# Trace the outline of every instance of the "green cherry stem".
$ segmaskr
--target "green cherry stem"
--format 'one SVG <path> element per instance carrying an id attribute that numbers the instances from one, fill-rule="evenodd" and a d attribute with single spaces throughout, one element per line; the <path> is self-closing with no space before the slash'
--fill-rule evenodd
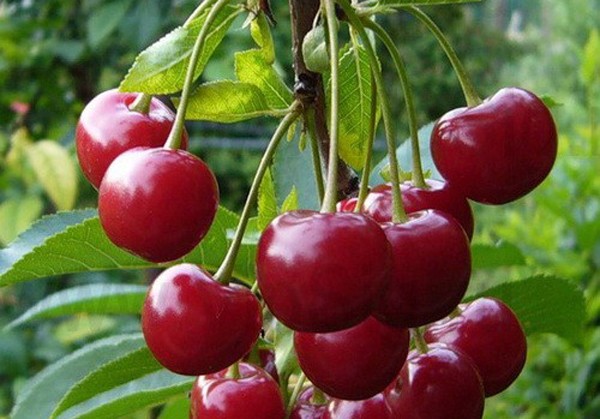
<path id="1" fill-rule="evenodd" d="M 316 133 L 314 115 L 314 108 L 309 108 L 306 117 L 306 122 L 308 130 L 308 134 L 310 139 L 311 153 L 316 185 L 320 204 L 322 205 L 325 192 L 325 187 L 323 177 L 322 165 L 318 141 Z"/>
<path id="2" fill-rule="evenodd" d="M 311 398 L 311 402 L 316 405 L 322 405 L 327 403 L 327 398 L 322 390 L 317 387 L 318 386 L 313 386 L 313 393 Z"/>
<path id="3" fill-rule="evenodd" d="M 221 265 L 215 274 L 214 279 L 223 284 L 228 284 L 231 278 L 234 268 L 236 258 L 239 251 L 251 212 L 257 198 L 259 188 L 265 173 L 269 166 L 273 156 L 281 140 L 286 134 L 288 129 L 299 116 L 301 107 L 299 102 L 294 102 L 291 107 L 290 112 L 282 120 L 273 135 L 262 157 L 253 180 L 236 229 L 233 240 Z"/>
<path id="4" fill-rule="evenodd" d="M 389 103 L 389 99 L 385 90 L 383 78 L 379 69 L 379 63 L 372 45 L 361 21 L 350 4 L 348 0 L 340 0 L 339 3 L 343 9 L 352 26 L 358 33 L 364 44 L 371 65 L 372 73 L 375 78 L 375 82 L 383 120 L 391 172 L 393 209 L 392 220 L 395 224 L 408 220 L 402 201 L 399 184 L 399 166 L 396 153 L 395 128 L 392 122 L 391 109 Z"/>
<path id="5" fill-rule="evenodd" d="M 331 213 L 335 212 L 335 208 L 337 200 L 338 149 L 339 109 L 339 65 L 338 56 L 339 54 L 337 18 L 335 12 L 335 4 L 334 0 L 322 0 L 325 9 L 328 31 L 330 57 L 331 81 L 331 98 L 330 121 L 330 142 L 327 181 L 321 211 Z"/>
<path id="6" fill-rule="evenodd" d="M 215 20 L 219 12 L 228 4 L 230 0 L 218 0 L 212 7 L 209 12 L 196 40 L 193 47 L 191 56 L 188 65 L 184 83 L 180 102 L 178 107 L 174 124 L 165 144 L 165 148 L 175 149 L 179 149 L 181 145 L 181 140 L 189 98 L 192 88 L 196 69 L 204 43 L 208 35 L 211 26 Z"/>
<path id="7" fill-rule="evenodd" d="M 413 15 L 426 26 L 438 41 L 451 63 L 457 76 L 468 106 L 473 107 L 483 103 L 472 83 L 463 65 L 448 39 L 441 30 L 428 15 L 415 6 L 407 6 L 402 8 Z"/>
<path id="8" fill-rule="evenodd" d="M 235 362 L 235 363 L 231 365 L 227 371 L 226 376 L 227 378 L 234 379 L 239 379 L 241 376 L 239 365 L 239 362 Z"/>
<path id="9" fill-rule="evenodd" d="M 413 184 L 419 188 L 427 188 L 423 173 L 419 144 L 417 119 L 416 116 L 413 94 L 405 64 L 394 42 L 387 32 L 377 23 L 367 18 L 362 19 L 365 26 L 374 32 L 387 48 L 392 58 L 398 74 L 406 104 L 411 143 L 412 163 L 412 176 Z"/>
<path id="10" fill-rule="evenodd" d="M 376 132 L 377 114 L 377 89 L 375 79 L 372 72 L 371 74 L 371 83 L 373 87 L 371 94 L 370 119 L 369 122 L 369 131 L 367 143 L 367 151 L 365 158 L 358 197 L 354 212 L 360 212 L 369 191 L 369 180 L 371 169 L 372 154 L 374 141 Z"/>
<path id="11" fill-rule="evenodd" d="M 285 417 L 289 417 L 290 414 L 295 405 L 296 402 L 306 380 L 306 377 L 303 371 L 299 376 L 297 381 L 295 385 L 287 405 L 287 416 Z"/>
<path id="12" fill-rule="evenodd" d="M 424 338 L 422 330 L 418 328 L 411 328 L 410 331 L 415 346 L 420 353 L 427 353 L 429 349 L 427 344 Z"/>
<path id="13" fill-rule="evenodd" d="M 151 101 L 153 96 L 145 93 L 140 93 L 136 98 L 132 104 L 128 107 L 130 111 L 137 112 L 141 114 L 147 115 L 149 113 Z"/>

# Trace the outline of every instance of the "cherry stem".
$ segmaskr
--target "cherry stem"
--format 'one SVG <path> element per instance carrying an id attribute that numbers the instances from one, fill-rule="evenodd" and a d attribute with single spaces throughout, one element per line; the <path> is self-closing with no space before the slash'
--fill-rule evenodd
<path id="1" fill-rule="evenodd" d="M 215 0 L 204 0 L 190 15 L 187 19 L 183 25 L 184 27 L 188 26 L 191 22 L 199 16 L 213 4 L 214 4 Z"/>
<path id="2" fill-rule="evenodd" d="M 294 102 L 291 107 L 290 113 L 283 118 L 273 135 L 261 159 L 253 180 L 245 203 L 240 218 L 234 237 L 226 255 L 221 265 L 215 274 L 214 279 L 223 284 L 228 284 L 231 278 L 234 268 L 235 262 L 252 210 L 257 198 L 260 185 L 281 139 L 285 136 L 287 131 L 300 114 L 300 102 Z"/>
<path id="3" fill-rule="evenodd" d="M 463 91 L 463 92 L 468 107 L 473 107 L 483 103 L 468 75 L 463 65 L 448 39 L 445 35 L 430 17 L 416 6 L 407 6 L 402 8 L 409 12 L 424 24 L 430 31 L 438 41 L 451 63 L 453 67 Z"/>
<path id="4" fill-rule="evenodd" d="M 288 402 L 287 409 L 287 417 L 289 416 L 294 407 L 300 393 L 301 392 L 306 379 L 304 372 L 302 372 L 299 376 L 292 393 Z"/>
<path id="5" fill-rule="evenodd" d="M 150 112 L 150 106 L 153 96 L 145 93 L 140 93 L 128 108 L 131 111 L 146 115 Z"/>
<path id="6" fill-rule="evenodd" d="M 419 145 L 418 128 L 415 108 L 413 94 L 405 64 L 394 42 L 387 32 L 377 23 L 368 18 L 363 20 L 364 25 L 375 33 L 387 48 L 392 58 L 398 74 L 406 104 L 411 143 L 412 163 L 412 179 L 415 186 L 422 189 L 427 188 L 423 173 L 422 164 Z"/>
<path id="7" fill-rule="evenodd" d="M 191 56 L 188 64 L 180 102 L 178 107 L 174 124 L 171 130 L 164 147 L 171 149 L 179 149 L 181 145 L 183 131 L 188 102 L 195 76 L 195 72 L 204 43 L 208 35 L 211 26 L 215 20 L 218 14 L 227 4 L 230 0 L 218 0 L 212 7 L 209 12 L 196 40 L 193 47 Z"/>
<path id="8" fill-rule="evenodd" d="M 448 317 L 451 319 L 452 319 L 461 315 L 462 313 L 462 311 L 460 307 L 458 305 L 449 315 Z"/>
<path id="9" fill-rule="evenodd" d="M 338 55 L 339 53 L 337 16 L 336 18 L 334 0 L 321 0 L 324 6 L 327 23 L 329 43 L 331 80 L 331 99 L 330 122 L 330 143 L 327 181 L 321 211 L 331 213 L 335 212 L 337 197 L 338 163 L 338 139 L 339 117 L 339 68 Z"/>
<path id="10" fill-rule="evenodd" d="M 418 328 L 411 328 L 410 330 L 415 346 L 419 352 L 423 353 L 427 353 L 429 349 L 427 344 L 423 336 L 422 330 Z"/>
<path id="11" fill-rule="evenodd" d="M 313 393 L 311 399 L 311 403 L 315 405 L 322 405 L 327 403 L 327 398 L 324 393 L 321 389 L 313 385 Z"/>
<path id="12" fill-rule="evenodd" d="M 317 189 L 320 204 L 322 205 L 324 197 L 325 189 L 321 159 L 315 125 L 314 114 L 314 108 L 309 108 L 306 118 L 308 128 L 308 132 L 311 144 L 311 154 Z"/>
<path id="13" fill-rule="evenodd" d="M 373 87 L 371 94 L 371 104 L 370 111 L 369 130 L 367 146 L 367 152 L 365 156 L 365 160 L 362 174 L 361 175 L 361 182 L 358 196 L 354 212 L 360 212 L 369 191 L 368 187 L 369 185 L 369 179 L 371 170 L 372 152 L 376 131 L 377 115 L 377 89 L 375 80 L 373 75 L 371 72 L 371 82 Z"/>
<path id="14" fill-rule="evenodd" d="M 239 362 L 236 362 L 230 366 L 226 374 L 226 377 L 230 379 L 237 379 L 241 378 L 241 375 L 239 367 Z"/>
<path id="15" fill-rule="evenodd" d="M 349 0 L 340 0 L 339 2 L 351 24 L 358 33 L 363 42 L 371 65 L 372 73 L 374 77 L 381 109 L 388 152 L 388 157 L 391 171 L 393 211 L 392 216 L 392 222 L 399 223 L 408 220 L 402 201 L 399 184 L 399 166 L 396 153 L 395 128 L 392 122 L 391 109 L 389 103 L 389 99 L 385 91 L 383 78 L 379 69 L 379 62 L 372 45 L 361 21 L 348 1 Z"/>

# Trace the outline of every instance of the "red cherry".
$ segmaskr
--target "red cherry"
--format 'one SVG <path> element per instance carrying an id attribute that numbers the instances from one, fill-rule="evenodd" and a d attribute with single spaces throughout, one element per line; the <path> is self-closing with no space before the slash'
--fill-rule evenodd
<path id="1" fill-rule="evenodd" d="M 441 342 L 457 348 L 472 359 L 481 374 L 487 397 L 494 395 L 508 388 L 521 372 L 526 361 L 527 345 L 525 334 L 517 317 L 508 306 L 499 300 L 491 298 L 480 298 L 470 303 L 459 306 L 462 312 L 457 316 L 450 319 L 445 319 L 429 327 L 425 334 L 425 339 L 429 342 Z"/>
<path id="2" fill-rule="evenodd" d="M 199 375 L 213 373 L 229 366 L 244 356 L 250 349 L 258 338 L 262 325 L 261 307 L 259 301 L 247 288 L 233 284 L 226 286 L 214 281 L 210 275 L 200 267 L 190 264 L 180 264 L 163 271 L 150 286 L 142 311 L 142 329 L 147 345 L 157 360 L 166 368 L 179 374 L 188 375 Z"/>
<path id="3" fill-rule="evenodd" d="M 355 401 L 336 399 L 332 400 L 329 406 L 329 411 L 331 418 L 356 419 L 393 419 L 397 418 L 387 400 L 385 389 L 383 392 L 379 393 L 372 397 L 367 399 Z"/>
<path id="4" fill-rule="evenodd" d="M 328 411 L 328 404 L 315 404 L 312 400 L 312 398 L 314 387 L 310 386 L 301 392 L 293 408 L 290 413 L 289 419 L 331 419 L 330 413 Z"/>
<path id="5" fill-rule="evenodd" d="M 426 179 L 427 188 L 416 187 L 410 180 L 400 184 L 403 204 L 406 212 L 410 213 L 430 209 L 442 211 L 454 217 L 461 224 L 470 240 L 473 236 L 474 224 L 472 209 L 467 199 L 445 182 L 431 179 Z M 392 222 L 392 196 L 390 184 L 382 184 L 374 187 L 367 197 L 363 206 L 363 212 L 379 222 Z"/>
<path id="6" fill-rule="evenodd" d="M 385 233 L 392 246 L 393 264 L 390 281 L 380 303 L 374 313 L 375 317 L 391 325 L 401 327 L 417 327 L 445 317 L 459 304 L 465 293 L 470 279 L 471 265 L 470 249 L 468 239 L 463 229 L 454 218 L 440 211 L 429 210 L 410 214 L 410 220 L 402 224 L 387 223 L 383 225 Z"/>
<path id="7" fill-rule="evenodd" d="M 239 363 L 240 378 L 228 378 L 226 370 L 210 375 L 198 377 L 194 384 L 191 395 L 190 419 L 285 419 L 285 409 L 283 399 L 277 384 L 270 375 L 260 368 L 251 364 Z"/>
<path id="8" fill-rule="evenodd" d="M 175 117 L 174 112 L 158 99 L 152 98 L 148 113 L 144 114 L 128 109 L 139 95 L 135 93 L 123 93 L 114 89 L 103 92 L 90 101 L 83 110 L 76 128 L 75 139 L 78 159 L 83 172 L 86 177 L 94 187 L 98 190 L 102 179 L 111 162 L 119 155 L 125 151 L 138 146 L 155 147 L 163 146 L 171 130 Z M 188 136 L 184 129 L 182 136 L 182 150 L 187 148 Z"/>
<path id="9" fill-rule="evenodd" d="M 411 352 L 398 378 L 397 385 L 388 392 L 387 399 L 397 418 L 408 419 L 478 419 L 482 417 L 484 406 L 484 397 L 481 379 L 471 360 L 466 356 L 455 350 L 441 345 L 432 345 L 426 353 Z"/>
<path id="10" fill-rule="evenodd" d="M 160 148 L 136 148 L 122 154 L 114 160 L 106 173 L 100 188 L 98 205 L 101 224 L 110 240 L 116 245 L 152 262 L 164 262 L 178 259 L 192 250 L 206 234 L 215 216 L 218 204 L 218 187 L 214 175 L 202 160 L 185 151 Z"/>
<path id="11" fill-rule="evenodd" d="M 291 329 L 310 332 L 329 332 L 351 327 L 366 319 L 371 313 L 388 279 L 390 247 L 380 226 L 368 217 L 354 213 L 322 213 L 306 210 L 299 210 L 285 213 L 274 219 L 264 231 L 258 243 L 257 258 L 257 280 L 266 303 L 274 316 Z"/>
<path id="12" fill-rule="evenodd" d="M 316 333 L 294 332 L 294 344 L 300 366 L 310 381 L 327 394 L 332 397 L 348 400 L 359 400 L 371 397 L 385 389 L 399 372 L 408 354 L 409 330 L 388 326 L 371 317 L 358 325 L 341 331 L 329 333 Z"/>
<path id="13" fill-rule="evenodd" d="M 482 203 L 495 204 L 504 204 L 515 200 L 527 194 L 543 181 L 549 173 L 554 163 L 557 152 L 557 132 L 551 113 L 540 99 L 530 92 L 517 88 L 504 88 L 478 106 L 453 110 L 443 116 L 434 126 L 431 137 L 431 151 L 434 162 L 439 171 L 446 180 L 469 198 Z"/>

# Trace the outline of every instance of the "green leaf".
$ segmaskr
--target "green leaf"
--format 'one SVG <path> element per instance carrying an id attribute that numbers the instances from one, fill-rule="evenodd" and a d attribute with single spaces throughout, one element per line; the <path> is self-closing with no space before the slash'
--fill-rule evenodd
<path id="1" fill-rule="evenodd" d="M 84 340 L 90 340 L 101 335 L 106 336 L 117 326 L 116 320 L 112 317 L 96 315 L 80 315 L 63 320 L 54 329 L 54 337 L 64 346 L 68 346 Z"/>
<path id="2" fill-rule="evenodd" d="M 267 170 L 263 178 L 259 188 L 258 205 L 258 213 L 257 226 L 260 231 L 264 230 L 268 225 L 278 214 L 276 193 L 275 192 L 275 187 L 270 170 Z"/>
<path id="3" fill-rule="evenodd" d="M 298 194 L 297 190 L 295 186 L 293 186 L 289 194 L 282 203 L 280 212 L 283 213 L 290 211 L 295 210 L 299 208 L 299 201 Z"/>
<path id="4" fill-rule="evenodd" d="M 18 318 L 5 327 L 8 329 L 13 328 L 35 319 L 44 319 L 79 313 L 98 314 L 139 314 L 147 291 L 147 286 L 119 284 L 91 284 L 60 291 L 48 296 L 29 309 Z"/>
<path id="5" fill-rule="evenodd" d="M 490 269 L 509 266 L 520 266 L 525 265 L 525 257 L 519 248 L 513 244 L 504 241 L 500 241 L 496 245 L 480 244 L 475 244 L 471 245 L 472 263 L 473 270 L 480 269 Z"/>
<path id="6" fill-rule="evenodd" d="M 96 48 L 107 36 L 111 34 L 121 21 L 126 14 L 132 2 L 131 0 L 115 0 L 101 5 L 94 10 L 87 23 L 87 28 L 88 42 L 92 48 Z"/>
<path id="7" fill-rule="evenodd" d="M 120 269 L 138 269 L 155 267 L 156 265 L 134 256 L 112 244 L 103 231 L 95 210 L 79 210 L 44 217 L 18 238 L 8 248 L 0 250 L 0 286 L 51 276 L 81 272 Z M 220 207 L 210 230 L 200 244 L 190 253 L 181 259 L 161 266 L 169 266 L 177 263 L 186 262 L 199 264 L 210 270 L 217 270 L 228 248 L 227 230 L 236 227 L 239 220 L 238 216 L 230 211 Z M 254 261 L 256 245 L 243 245 L 236 261 L 234 272 L 235 277 L 252 284 L 255 278 Z"/>
<path id="8" fill-rule="evenodd" d="M 188 416 L 190 411 L 190 399 L 186 397 L 182 398 L 174 401 L 167 404 L 162 410 L 158 419 L 179 419 L 184 418 Z"/>
<path id="9" fill-rule="evenodd" d="M 206 19 L 208 10 L 187 26 L 177 28 L 142 52 L 136 59 L 132 67 L 120 85 L 120 90 L 128 92 L 142 92 L 150 94 L 168 94 L 180 91 L 183 86 L 187 67 L 194 43 Z M 203 71 L 206 64 L 219 44 L 220 44 L 234 20 L 242 10 L 232 7 L 225 7 L 218 14 L 210 29 L 202 50 L 194 75 L 194 79 L 198 78 Z"/>
<path id="10" fill-rule="evenodd" d="M 75 163 L 67 151 L 61 145 L 54 141 L 48 140 L 44 140 L 35 143 L 26 149 L 27 158 L 38 180 L 58 210 L 68 210 L 73 208 L 77 197 L 77 187 L 78 180 L 77 169 Z"/>
<path id="11" fill-rule="evenodd" d="M 92 398 L 96 395 L 110 390 L 116 387 L 152 373 L 163 368 L 156 360 L 150 351 L 147 347 L 142 347 L 113 360 L 103 365 L 88 375 L 73 386 L 64 396 L 60 401 L 53 412 L 50 418 L 55 418 L 61 413 L 74 406 Z"/>
<path id="12" fill-rule="evenodd" d="M 583 53 L 581 67 L 581 76 L 584 82 L 587 86 L 591 86 L 594 82 L 600 78 L 600 35 L 597 29 L 591 31 L 587 41 L 583 49 Z"/>
<path id="13" fill-rule="evenodd" d="M 11 419 L 17 419 L 48 418 L 58 402 L 71 387 L 82 379 L 91 371 L 110 361 L 146 345 L 141 334 L 115 336 L 92 343 L 74 352 L 57 362 L 47 367 L 30 380 L 18 394 L 15 405 L 11 413 Z"/>
<path id="14" fill-rule="evenodd" d="M 585 299 L 581 290 L 572 282 L 552 276 L 539 275 L 518 281 L 504 283 L 484 291 L 470 299 L 486 296 L 498 298 L 511 307 L 521 322 L 527 335 L 542 333 L 551 333 L 562 337 L 567 340 L 575 343 L 580 342 L 583 335 L 585 316 Z"/>
<path id="15" fill-rule="evenodd" d="M 274 44 L 269 24 L 264 14 L 260 13 L 251 23 L 251 35 L 255 42 L 261 49 L 265 61 L 268 65 L 272 65 L 275 61 L 275 53 Z"/>
<path id="16" fill-rule="evenodd" d="M 124 384 L 97 395 L 63 412 L 58 418 L 63 419 L 77 418 L 82 419 L 115 418 L 132 413 L 142 409 L 162 404 L 174 398 L 183 396 L 190 390 L 195 378 L 180 376 L 165 370 L 160 370 Z"/>
<path id="17" fill-rule="evenodd" d="M 225 80 L 202 84 L 191 94 L 185 119 L 194 120 L 201 120 L 225 123 L 233 123 L 263 116 L 277 116 L 278 112 L 270 107 L 262 91 L 255 85 L 248 83 Z"/>
<path id="18" fill-rule="evenodd" d="M 258 87 L 262 92 L 270 108 L 282 110 L 287 108 L 291 105 L 293 98 L 292 93 L 275 70 L 272 65 L 267 64 L 262 51 L 258 49 L 254 49 L 242 52 L 235 53 L 235 63 L 236 75 L 239 81 L 252 84 Z"/>
<path id="19" fill-rule="evenodd" d="M 41 215 L 43 208 L 43 202 L 38 196 L 26 196 L 7 200 L 0 205 L 0 243 L 7 244 L 13 240 L 35 220 Z"/>

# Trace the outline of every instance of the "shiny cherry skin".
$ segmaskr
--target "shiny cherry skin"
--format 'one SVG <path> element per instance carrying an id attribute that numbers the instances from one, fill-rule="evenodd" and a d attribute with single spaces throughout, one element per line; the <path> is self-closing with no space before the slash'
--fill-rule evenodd
<path id="1" fill-rule="evenodd" d="M 510 386 L 522 371 L 526 360 L 527 350 L 527 341 L 520 322 L 512 310 L 500 300 L 491 298 L 481 298 L 467 304 L 459 306 L 461 313 L 455 317 L 443 320 L 430 326 L 425 334 L 425 339 L 429 342 L 440 342 L 457 348 L 472 359 L 482 376 L 486 397 L 497 394 Z"/>
<path id="2" fill-rule="evenodd" d="M 434 162 L 441 175 L 454 187 L 461 191 L 468 198 L 485 204 L 504 204 L 515 200 L 529 193 L 547 177 L 555 161 L 557 152 L 557 136 L 556 127 L 550 112 L 543 102 L 531 92 L 515 87 L 502 89 L 478 106 L 453 110 L 444 115 L 434 126 L 431 136 L 431 151 Z"/>
<path id="3" fill-rule="evenodd" d="M 387 400 L 397 418 L 408 419 L 478 419 L 482 417 L 484 408 L 484 395 L 481 377 L 470 359 L 456 350 L 442 345 L 431 345 L 427 353 L 411 352 L 397 379 L 395 388 L 388 391 Z"/>
<path id="4" fill-rule="evenodd" d="M 183 150 L 175 150 L 163 148 L 135 148 L 122 154 L 115 159 L 107 171 L 100 188 L 98 205 L 101 224 L 109 239 L 118 246 L 147 260 L 158 263 L 174 260 L 184 256 L 197 246 L 209 229 L 216 214 L 219 196 L 217 182 L 212 172 L 204 162 L 194 155 Z"/>
<path id="5" fill-rule="evenodd" d="M 430 209 L 440 210 L 452 216 L 460 223 L 468 237 L 472 239 L 474 228 L 474 221 L 472 209 L 467 199 L 446 182 L 432 179 L 426 179 L 427 188 L 420 188 L 414 185 L 410 180 L 400 184 L 402 199 L 405 211 L 409 213 Z M 392 222 L 392 196 L 390 184 L 382 184 L 374 187 L 367 196 L 362 211 L 379 222 Z"/>
<path id="6" fill-rule="evenodd" d="M 262 326 L 262 311 L 259 301 L 247 288 L 233 284 L 226 286 L 215 281 L 208 273 L 198 266 L 191 264 L 180 264 L 169 268 L 161 273 L 150 286 L 142 311 L 142 330 L 147 344 L 154 356 L 165 368 L 182 375 L 200 375 L 214 373 L 229 366 L 243 357 L 257 340 Z"/>
<path id="7" fill-rule="evenodd" d="M 388 402 L 386 391 L 383 391 L 367 399 L 355 401 L 336 399 L 332 400 L 329 406 L 330 417 L 334 419 L 396 419 L 398 416 L 393 412 L 392 408 Z"/>
<path id="8" fill-rule="evenodd" d="M 298 210 L 285 213 L 275 218 L 263 232 L 258 244 L 256 264 L 258 282 L 263 298 L 274 316 L 291 329 L 308 332 L 330 332 L 344 329 L 358 324 L 370 315 L 387 281 L 390 262 L 390 246 L 379 224 L 363 214 L 349 213 L 322 213 L 306 210 Z"/>
<path id="9" fill-rule="evenodd" d="M 279 378 L 278 371 L 276 365 L 275 352 L 272 350 L 263 348 L 258 350 L 258 353 L 254 353 L 255 348 L 243 358 L 243 361 L 249 363 L 260 366 L 263 370 L 273 377 L 274 380 L 279 383 Z"/>
<path id="10" fill-rule="evenodd" d="M 409 334 L 407 329 L 391 327 L 380 322 L 372 316 L 358 325 L 341 331 L 329 333 L 316 333 L 294 332 L 294 344 L 300 365 L 309 380 L 316 386 L 331 397 L 349 400 L 359 400 L 369 398 L 384 390 L 399 372 L 406 358 L 409 347 Z"/>
<path id="11" fill-rule="evenodd" d="M 399 327 L 418 327 L 443 318 L 452 312 L 464 296 L 469 283 L 471 268 L 471 261 L 469 241 L 464 231 L 458 222 L 448 214 L 435 210 L 428 210 L 410 214 L 407 222 L 400 224 L 387 223 L 383 225 L 387 237 L 392 246 L 393 263 L 390 282 L 378 306 L 374 312 L 374 316 L 388 324 Z"/>
<path id="12" fill-rule="evenodd" d="M 138 93 L 126 93 L 113 89 L 99 94 L 87 104 L 81 115 L 76 128 L 75 139 L 77 154 L 80 166 L 85 176 L 97 190 L 102 179 L 111 162 L 119 155 L 125 151 L 139 146 L 154 147 L 163 147 L 174 123 L 175 115 L 173 111 L 158 99 L 152 98 L 147 115 L 128 109 L 138 97 Z M 185 130 L 182 134 L 182 149 L 187 149 L 188 136 Z"/>
<path id="13" fill-rule="evenodd" d="M 217 373 L 198 377 L 194 384 L 191 395 L 190 419 L 285 419 L 285 413 L 284 402 L 278 386 L 271 376 L 259 367 L 251 364 L 239 363 L 240 378 L 231 378 L 227 376 L 227 370 L 221 371 Z"/>
<path id="14" fill-rule="evenodd" d="M 317 404 L 313 402 L 312 398 L 314 387 L 310 386 L 303 390 L 300 394 L 293 408 L 290 413 L 289 419 L 333 419 L 328 410 L 329 398 L 325 395 L 327 401 L 323 404 Z"/>

